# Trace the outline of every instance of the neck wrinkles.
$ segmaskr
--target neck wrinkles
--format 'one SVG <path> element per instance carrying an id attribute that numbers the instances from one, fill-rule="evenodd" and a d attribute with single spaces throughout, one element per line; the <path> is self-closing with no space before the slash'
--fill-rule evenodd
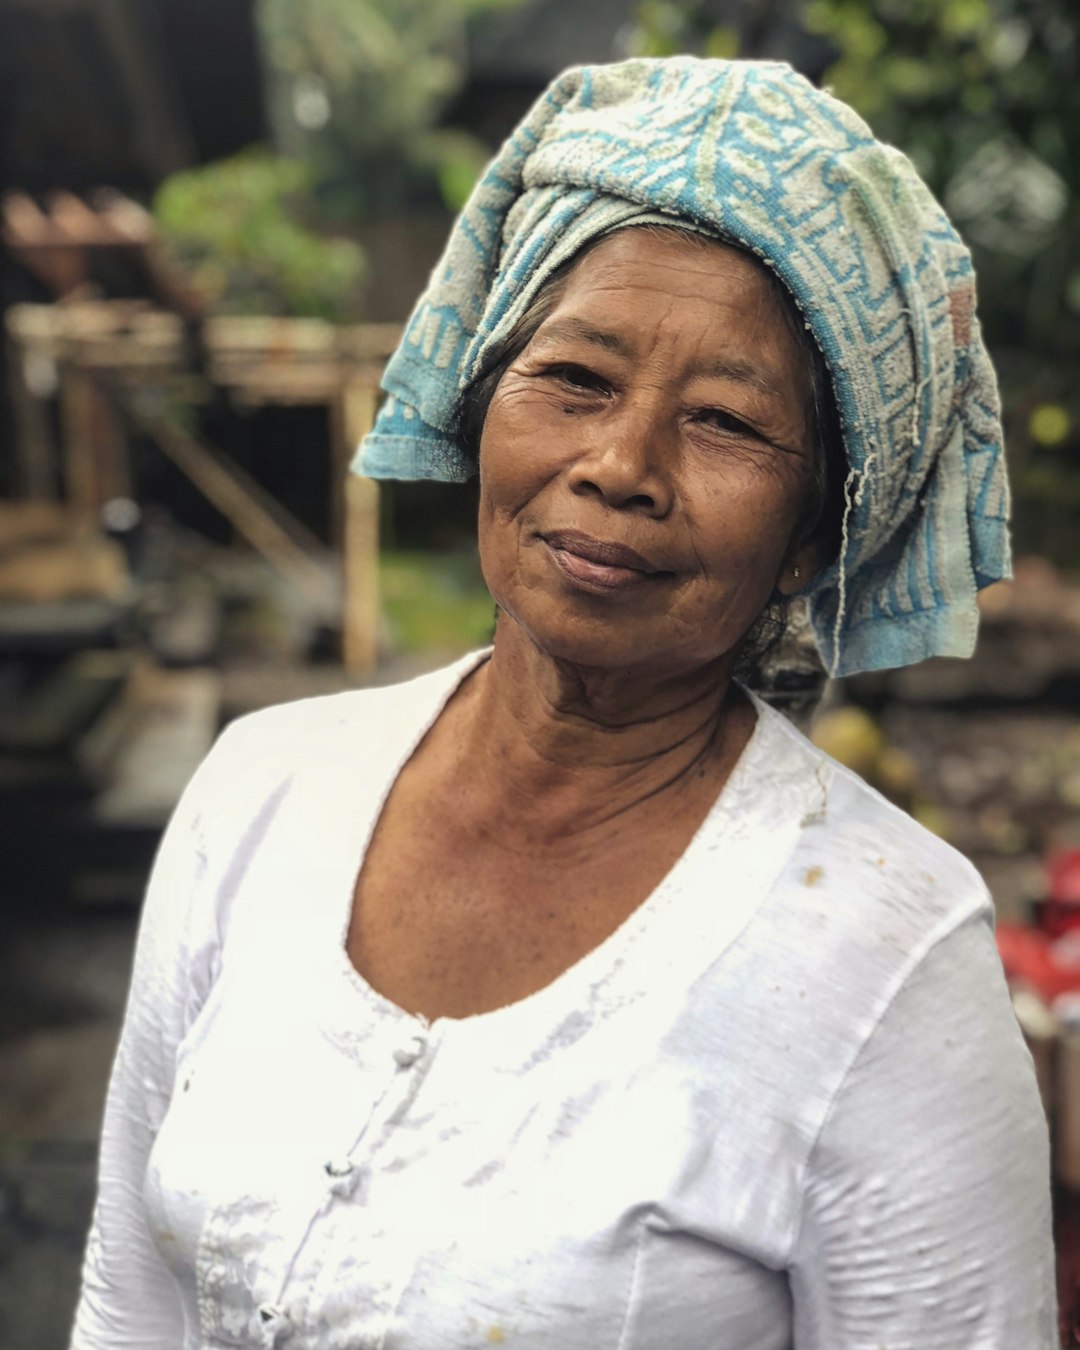
<path id="1" fill-rule="evenodd" d="M 497 786 L 499 814 L 523 819 L 539 835 L 578 835 L 665 797 L 700 792 L 713 797 L 719 790 L 751 734 L 756 716 L 747 701 L 732 689 L 729 665 L 665 677 L 645 673 L 581 670 L 539 651 L 505 615 L 497 634 L 494 653 L 475 689 L 466 734 L 470 760 L 487 764 L 482 779 Z"/>

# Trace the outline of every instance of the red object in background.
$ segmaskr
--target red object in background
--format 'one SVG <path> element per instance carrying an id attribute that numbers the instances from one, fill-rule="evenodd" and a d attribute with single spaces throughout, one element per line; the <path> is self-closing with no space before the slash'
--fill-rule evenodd
<path id="1" fill-rule="evenodd" d="M 1048 1006 L 1062 993 L 1080 991 L 1080 848 L 1051 853 L 1046 860 L 1047 895 L 1034 905 L 1035 925 L 1002 922 L 997 925 L 997 943 L 1009 984 L 1022 983 L 1033 988 Z"/>
<path id="2" fill-rule="evenodd" d="M 1046 858 L 1047 898 L 1036 905 L 1037 924 L 1043 931 L 1053 936 L 1058 936 L 1080 926 L 1080 848 L 1053 852 Z"/>
<path id="3" fill-rule="evenodd" d="M 1056 851 L 1047 857 L 1046 867 L 1049 886 L 1049 898 L 1056 903 L 1080 906 L 1080 848 Z"/>
<path id="4" fill-rule="evenodd" d="M 1049 1007 L 1060 994 L 1080 991 L 1080 932 L 1077 924 L 1068 924 L 1055 933 L 1022 924 L 1002 922 L 997 925 L 996 935 L 999 952 L 1009 985 L 1022 984 L 1032 987 Z"/>
<path id="5" fill-rule="evenodd" d="M 1051 853 L 1046 859 L 1047 897 L 1035 905 L 1036 926 L 1001 922 L 997 927 L 997 944 L 1009 984 L 1028 984 L 1049 1007 L 1060 994 L 1080 991 L 1080 848 Z M 1080 1195 L 1059 1182 L 1054 1186 L 1055 1230 L 1060 1333 L 1063 1350 L 1080 1348 Z"/>

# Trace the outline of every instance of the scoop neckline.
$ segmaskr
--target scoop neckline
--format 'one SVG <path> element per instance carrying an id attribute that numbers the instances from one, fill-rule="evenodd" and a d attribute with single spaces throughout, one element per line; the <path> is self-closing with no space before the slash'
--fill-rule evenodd
<path id="1" fill-rule="evenodd" d="M 734 800 L 742 795 L 774 714 L 753 692 L 740 686 L 755 711 L 755 726 L 729 774 L 686 847 L 657 884 L 612 932 L 537 990 L 495 1008 L 462 1017 L 443 1015 L 432 1019 L 406 1009 L 375 989 L 354 965 L 346 951 L 356 885 L 379 820 L 399 774 L 466 680 L 491 658 L 491 646 L 463 657 L 440 671 L 421 676 L 417 682 L 441 674 L 449 679 L 416 729 L 398 751 L 378 795 L 370 802 L 363 836 L 347 850 L 344 889 L 334 933 L 333 965 L 338 988 L 385 1024 L 397 1029 L 419 1029 L 430 1039 L 498 1033 L 534 1019 L 543 1029 L 558 1021 L 560 1014 L 581 1011 L 584 1003 L 604 1002 L 605 989 L 644 934 L 655 926 L 679 896 L 678 880 L 694 867 L 705 838 L 715 839 L 716 818 L 728 814 Z"/>

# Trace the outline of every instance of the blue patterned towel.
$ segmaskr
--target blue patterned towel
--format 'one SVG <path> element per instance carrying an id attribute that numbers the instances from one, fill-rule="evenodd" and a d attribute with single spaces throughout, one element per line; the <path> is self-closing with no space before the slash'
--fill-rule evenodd
<path id="1" fill-rule="evenodd" d="M 370 477 L 461 479 L 467 472 L 448 433 L 458 395 L 552 271 L 597 235 L 632 221 L 673 217 L 742 245 L 771 265 L 797 302 L 831 370 L 849 467 L 843 546 L 838 560 L 815 578 L 809 596 L 810 622 L 824 661 L 835 675 L 902 665 L 934 655 L 970 655 L 977 632 L 976 590 L 1010 574 L 1008 495 L 996 384 L 974 313 L 974 282 L 969 252 L 904 155 L 876 141 L 859 116 L 782 64 L 676 58 L 568 70 L 553 83 L 494 159 L 464 210 L 383 378 L 388 398 L 353 467 Z"/>

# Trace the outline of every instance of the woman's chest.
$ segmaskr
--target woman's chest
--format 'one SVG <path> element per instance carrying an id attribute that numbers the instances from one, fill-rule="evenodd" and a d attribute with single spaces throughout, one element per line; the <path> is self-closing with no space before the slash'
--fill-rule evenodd
<path id="1" fill-rule="evenodd" d="M 197 1311 L 201 1347 L 279 1345 L 307 1350 L 382 1346 L 426 1350 L 497 1344 L 577 1350 L 658 1350 L 671 1344 L 711 1350 L 784 1347 L 789 1325 L 786 1279 L 758 1259 L 769 1222 L 752 1208 L 737 1157 L 749 1164 L 753 1142 L 729 1139 L 718 1170 L 715 1130 L 704 1118 L 689 1074 L 675 1065 L 628 1055 L 624 1042 L 596 1038 L 523 1073 L 494 1072 L 416 1021 L 378 1026 L 353 1055 L 312 1027 L 307 1035 L 268 1015 L 262 1033 L 224 1024 L 182 1063 L 178 1088 L 152 1156 L 146 1191 L 151 1230 Z"/>
<path id="2" fill-rule="evenodd" d="M 671 829 L 668 821 L 635 820 L 606 822 L 606 828 L 546 846 L 524 837 L 510 840 L 487 827 L 467 834 L 451 823 L 452 813 L 433 811 L 400 781 L 381 814 L 355 887 L 347 943 L 349 959 L 365 980 L 391 1002 L 430 1018 L 464 1018 L 512 1004 L 544 988 L 613 935 L 662 883 L 686 846 L 685 828 Z"/>
<path id="3" fill-rule="evenodd" d="M 579 871 L 524 858 L 452 855 L 419 841 L 403 852 L 379 840 L 370 850 L 355 892 L 346 948 L 351 963 L 369 985 L 391 1002 L 428 1018 L 466 1018 L 513 1004 L 546 987 L 614 932 L 649 894 L 640 876 L 622 876 L 619 867 L 606 874 L 594 865 Z"/>

